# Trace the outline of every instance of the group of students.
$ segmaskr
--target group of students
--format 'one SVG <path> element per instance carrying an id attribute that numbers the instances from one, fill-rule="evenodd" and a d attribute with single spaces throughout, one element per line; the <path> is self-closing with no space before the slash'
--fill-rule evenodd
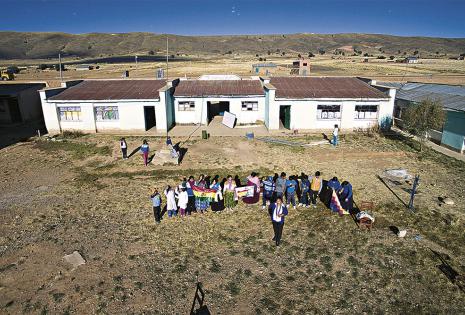
<path id="1" fill-rule="evenodd" d="M 149 163 L 149 156 L 150 148 L 147 140 L 145 138 L 139 148 L 139 150 L 142 156 L 144 165 L 147 166 Z M 127 154 L 127 152 L 128 146 L 125 138 L 121 138 L 119 142 L 123 160 L 127 160 L 129 158 Z M 166 144 L 170 150 L 171 152 L 171 156 L 174 157 L 179 157 L 179 153 L 175 145 L 173 145 L 171 138 L 168 136 L 166 140 Z"/>
<path id="2" fill-rule="evenodd" d="M 278 175 L 259 178 L 259 174 L 254 172 L 247 177 L 247 183 L 243 185 L 238 175 L 233 178 L 230 174 L 221 180 L 218 175 L 213 177 L 202 175 L 196 180 L 193 176 L 182 178 L 180 184 L 173 187 L 169 185 L 163 189 L 162 193 L 166 200 L 166 211 L 169 218 L 177 216 L 184 217 L 196 213 L 205 213 L 210 207 L 215 213 L 226 209 L 231 211 L 236 205 L 239 199 L 236 192 L 236 187 L 253 186 L 253 195 L 242 198 L 243 203 L 252 204 L 259 202 L 260 194 L 262 198 L 262 209 L 268 209 L 275 234 L 273 239 L 277 246 L 280 244 L 284 222 L 284 218 L 288 213 L 289 208 L 316 206 L 318 197 L 328 208 L 333 191 L 337 196 L 342 207 L 348 211 L 352 210 L 352 185 L 346 181 L 340 183 L 337 176 L 328 181 L 323 180 L 319 171 L 310 176 L 305 174 L 288 176 L 284 172 Z M 162 196 L 156 187 L 150 197 L 152 202 L 155 221 L 160 224 L 162 208 Z M 210 193 L 214 193 L 213 199 L 195 195 L 194 190 L 209 189 Z"/>

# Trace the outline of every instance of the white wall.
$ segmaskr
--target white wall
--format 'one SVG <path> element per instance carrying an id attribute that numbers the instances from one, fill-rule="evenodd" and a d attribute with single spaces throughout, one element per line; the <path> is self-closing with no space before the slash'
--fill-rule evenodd
<path id="1" fill-rule="evenodd" d="M 250 124 L 254 123 L 258 120 L 264 121 L 265 117 L 265 96 L 261 96 L 257 97 L 203 97 L 205 98 L 197 97 L 176 97 L 174 102 L 175 118 L 177 124 L 195 124 L 199 123 L 206 124 L 208 115 L 207 103 L 216 101 L 229 102 L 229 111 L 236 116 L 238 124 Z M 179 103 L 185 101 L 195 101 L 195 111 L 179 111 Z M 258 102 L 258 111 L 242 111 L 242 101 Z"/>
<path id="2" fill-rule="evenodd" d="M 291 105 L 291 116 L 290 125 L 291 129 L 333 129 L 335 124 L 338 124 L 341 129 L 351 130 L 355 128 L 367 128 L 379 123 L 381 116 L 388 116 L 392 118 L 393 102 L 389 101 L 373 100 L 366 100 L 362 101 L 356 100 L 338 100 L 334 99 L 320 100 L 280 100 L 270 101 L 270 124 L 269 129 L 279 129 L 279 106 Z M 341 105 L 341 114 L 340 119 L 317 119 L 317 105 Z M 355 105 L 378 105 L 378 119 L 354 119 Z"/>
<path id="3" fill-rule="evenodd" d="M 92 132 L 118 130 L 141 131 L 145 131 L 145 125 L 144 106 L 154 106 L 155 110 L 157 130 L 166 130 L 166 111 L 159 101 L 151 100 L 145 101 L 133 100 L 113 102 L 97 101 L 82 102 L 76 101 L 59 101 L 47 100 L 46 91 L 41 91 L 42 107 L 45 122 L 49 133 L 57 133 L 66 130 L 81 130 L 87 132 Z M 95 114 L 95 106 L 118 106 L 119 119 L 114 121 L 96 121 Z M 59 121 L 58 106 L 81 106 L 81 121 Z"/>

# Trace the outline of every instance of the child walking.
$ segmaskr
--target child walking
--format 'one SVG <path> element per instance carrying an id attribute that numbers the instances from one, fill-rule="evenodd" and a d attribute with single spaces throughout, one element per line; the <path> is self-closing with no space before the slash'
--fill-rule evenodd
<path id="1" fill-rule="evenodd" d="M 144 139 L 140 149 L 141 153 L 142 152 L 144 163 L 145 166 L 149 165 L 148 164 L 149 146 L 147 140 Z"/>

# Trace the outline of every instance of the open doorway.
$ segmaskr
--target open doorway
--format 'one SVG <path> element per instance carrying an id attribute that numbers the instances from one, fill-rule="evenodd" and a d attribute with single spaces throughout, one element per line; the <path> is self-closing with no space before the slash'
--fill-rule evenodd
<path id="1" fill-rule="evenodd" d="M 285 105 L 287 106 L 280 106 L 280 116 L 279 116 L 281 124 L 287 129 L 290 129 L 291 110 L 290 112 L 291 106 L 289 105 Z"/>
<path id="2" fill-rule="evenodd" d="M 144 110 L 145 126 L 145 130 L 148 130 L 156 126 L 155 107 L 153 106 L 144 106 Z"/>
<path id="3" fill-rule="evenodd" d="M 229 103 L 228 101 L 224 101 L 212 102 L 208 101 L 207 104 L 208 111 L 207 112 L 208 123 L 210 123 L 215 116 L 223 116 L 225 111 L 229 111 Z"/>

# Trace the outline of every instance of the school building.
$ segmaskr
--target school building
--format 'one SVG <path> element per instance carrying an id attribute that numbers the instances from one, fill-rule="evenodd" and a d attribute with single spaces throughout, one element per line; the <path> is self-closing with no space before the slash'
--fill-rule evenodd
<path id="1" fill-rule="evenodd" d="M 446 118 L 443 127 L 439 130 L 430 130 L 428 133 L 430 140 L 450 149 L 458 152 L 465 153 L 465 86 L 441 84 L 423 83 L 410 82 L 402 84 L 393 82 L 380 82 L 376 84 L 387 87 L 399 89 L 397 91 L 394 110 L 394 118 L 398 126 L 402 128 L 402 115 L 404 110 L 410 106 L 414 106 L 424 100 L 436 100 L 440 102 L 444 109 Z"/>
<path id="2" fill-rule="evenodd" d="M 319 77 L 225 78 L 221 76 L 207 76 L 200 79 L 178 79 L 167 82 L 163 80 L 124 79 L 114 80 L 92 80 L 65 82 L 61 88 L 45 89 L 40 91 L 44 116 L 47 128 L 50 133 L 57 133 L 66 130 L 80 130 L 88 132 L 137 131 L 155 130 L 159 132 L 166 132 L 176 125 L 208 125 L 215 118 L 228 112 L 235 116 L 236 121 L 235 126 L 246 125 L 265 125 L 268 130 L 290 129 L 313 130 L 332 129 L 336 123 L 342 129 L 367 128 L 377 125 L 391 125 L 396 89 L 373 86 L 357 78 L 351 77 Z"/>

